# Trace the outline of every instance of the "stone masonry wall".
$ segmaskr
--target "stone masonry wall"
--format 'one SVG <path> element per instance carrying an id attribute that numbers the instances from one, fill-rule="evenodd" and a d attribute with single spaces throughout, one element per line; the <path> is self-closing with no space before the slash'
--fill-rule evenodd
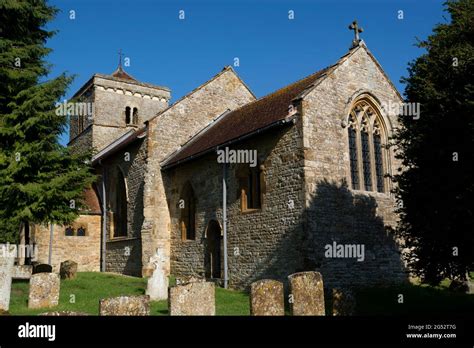
<path id="1" fill-rule="evenodd" d="M 167 88 L 161 87 L 151 87 L 97 76 L 94 77 L 95 99 L 94 131 L 93 145 L 98 151 L 129 130 L 135 127 L 125 125 L 125 109 L 128 105 L 132 110 L 135 106 L 138 110 L 138 124 L 141 125 L 146 121 L 168 106 L 168 102 L 170 98 L 170 92 Z"/>
<path id="2" fill-rule="evenodd" d="M 307 270 L 320 270 L 327 286 L 358 286 L 402 281 L 406 277 L 400 257 L 399 249 L 392 234 L 388 230 L 388 226 L 394 226 L 397 220 L 394 210 L 395 201 L 392 194 L 354 190 L 350 188 L 350 164 L 347 129 L 343 124 L 351 109 L 352 102 L 361 94 L 367 94 L 381 102 L 400 102 L 400 98 L 393 87 L 383 75 L 365 49 L 361 47 L 350 56 L 303 100 L 303 138 L 305 158 L 305 167 L 304 171 L 306 199 L 306 220 L 305 224 L 307 253 L 305 262 Z M 325 257 L 325 246 L 335 241 L 339 244 L 363 244 L 365 248 L 365 261 L 359 262 L 355 259 Z M 381 111 L 390 133 L 396 125 L 396 117 Z M 390 151 L 391 172 L 394 173 L 400 164 Z"/>
<path id="3" fill-rule="evenodd" d="M 147 144 L 146 138 L 139 139 L 114 154 L 103 163 L 106 170 L 108 213 L 106 255 L 106 271 L 141 276 L 141 227 L 144 220 L 143 207 L 144 174 L 145 168 Z M 126 180 L 127 196 L 128 200 L 127 207 L 127 237 L 114 237 L 111 228 L 111 218 L 110 211 L 114 212 L 116 208 L 115 205 L 118 170 L 121 170 Z"/>
<path id="4" fill-rule="evenodd" d="M 144 209 L 145 221 L 142 228 L 142 235 L 143 265 L 146 266 L 156 249 L 160 248 L 169 259 L 170 255 L 170 218 L 160 164 L 164 159 L 192 136 L 202 129 L 213 119 L 219 116 L 228 109 L 234 109 L 256 99 L 248 89 L 230 68 L 226 68 L 212 79 L 183 98 L 161 114 L 149 122 L 148 135 L 148 150 L 147 171 L 145 179 L 145 192 Z M 169 272 L 170 267 L 168 263 L 165 267 L 165 272 Z"/>
<path id="5" fill-rule="evenodd" d="M 78 271 L 100 271 L 100 265 L 101 215 L 80 215 L 78 219 L 73 223 L 72 227 L 77 230 L 78 227 L 82 226 L 86 228 L 86 236 L 65 236 L 65 226 L 54 225 L 53 230 L 52 264 L 54 272 L 59 272 L 60 263 L 67 260 L 72 260 L 78 263 Z M 34 225 L 32 232 L 32 242 L 37 244 L 38 253 L 37 261 L 41 263 L 48 263 L 50 234 L 50 227 L 46 226 Z"/>
<path id="6" fill-rule="evenodd" d="M 302 152 L 299 144 L 301 137 L 297 126 L 287 126 L 283 128 L 274 129 L 233 147 L 237 149 L 256 149 L 261 163 L 264 167 L 264 180 L 262 208 L 252 212 L 241 212 L 240 188 L 236 173 L 238 165 L 229 165 L 227 174 L 228 192 L 227 202 L 228 264 L 230 286 L 238 288 L 246 288 L 255 280 L 269 278 L 284 281 L 289 274 L 303 269 L 303 244 L 302 213 L 304 202 L 302 179 Z M 216 154 L 210 154 L 205 157 L 183 164 L 165 173 L 165 180 L 171 217 L 171 247 L 172 251 L 171 266 L 171 273 L 177 276 L 190 275 L 205 276 L 205 263 L 204 256 L 207 244 L 205 232 L 210 220 L 216 220 L 222 225 L 222 164 L 217 163 Z M 196 240 L 182 240 L 179 226 L 180 210 L 177 205 L 184 185 L 188 181 L 192 184 L 196 199 Z M 223 278 L 223 246 L 221 241 L 221 265 Z"/>

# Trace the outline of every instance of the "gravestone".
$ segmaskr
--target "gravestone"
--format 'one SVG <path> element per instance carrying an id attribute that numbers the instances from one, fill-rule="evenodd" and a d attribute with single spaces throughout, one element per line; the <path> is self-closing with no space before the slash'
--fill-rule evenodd
<path id="1" fill-rule="evenodd" d="M 310 272 L 301 272 L 293 274 L 288 277 L 290 285 L 290 307 L 292 315 L 299 316 L 325 316 L 325 310 L 323 280 L 321 274 L 318 272 L 308 271 Z"/>
<path id="2" fill-rule="evenodd" d="M 71 260 L 68 260 L 60 263 L 60 275 L 61 279 L 75 279 L 77 271 L 78 265 L 77 263 Z"/>
<path id="3" fill-rule="evenodd" d="M 0 312 L 8 312 L 10 300 L 12 279 L 15 259 L 14 254 L 14 246 L 2 244 L 0 247 Z"/>
<path id="4" fill-rule="evenodd" d="M 13 274 L 12 278 L 15 279 L 23 279 L 23 280 L 31 278 L 33 266 L 29 265 L 15 265 L 13 269 Z"/>
<path id="5" fill-rule="evenodd" d="M 195 282 L 184 285 L 180 285 L 169 288 L 169 311 L 170 315 L 175 316 L 184 315 L 182 316 L 202 315 L 206 315 L 210 316 L 215 315 L 215 284 L 211 282 Z"/>
<path id="6" fill-rule="evenodd" d="M 168 298 L 168 289 L 169 281 L 164 269 L 166 262 L 166 258 L 162 250 L 158 249 L 153 257 L 151 257 L 150 262 L 153 265 L 154 269 L 152 276 L 148 279 L 147 286 L 146 294 L 149 295 L 151 300 L 155 301 L 160 300 L 164 300 Z"/>
<path id="7" fill-rule="evenodd" d="M 185 285 L 190 283 L 201 282 L 206 282 L 206 279 L 193 275 L 189 276 L 185 276 L 177 277 L 176 280 L 176 285 Z"/>
<path id="8" fill-rule="evenodd" d="M 48 264 L 35 264 L 34 266 L 33 264 L 33 269 L 32 274 L 45 273 L 51 273 L 52 271 L 52 266 Z"/>
<path id="9" fill-rule="evenodd" d="M 257 281 L 251 284 L 250 301 L 250 307 L 251 315 L 256 316 L 284 316 L 284 292 L 282 283 L 274 280 L 263 280 Z"/>
<path id="10" fill-rule="evenodd" d="M 352 291 L 348 289 L 340 289 L 334 288 L 336 289 L 332 289 L 332 312 L 333 316 L 349 316 L 354 315 L 355 311 L 355 297 Z"/>
<path id="11" fill-rule="evenodd" d="M 60 279 L 59 274 L 53 273 L 38 273 L 32 275 L 30 279 L 29 296 L 28 304 L 28 308 L 32 309 L 39 308 L 48 308 L 52 307 L 57 306 L 59 302 L 60 284 Z"/>
<path id="12" fill-rule="evenodd" d="M 150 315 L 150 297 L 147 295 L 140 295 L 138 296 L 123 296 L 111 298 L 101 299 L 99 303 L 99 316 L 146 316 Z"/>

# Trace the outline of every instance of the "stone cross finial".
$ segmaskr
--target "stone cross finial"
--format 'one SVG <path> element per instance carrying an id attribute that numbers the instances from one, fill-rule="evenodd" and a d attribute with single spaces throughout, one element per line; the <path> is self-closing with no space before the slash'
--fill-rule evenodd
<path id="1" fill-rule="evenodd" d="M 360 41 L 361 41 L 358 34 L 363 32 L 363 29 L 359 27 L 356 20 L 354 20 L 350 26 L 349 24 L 349 29 L 354 31 L 355 38 L 354 39 L 352 42 L 352 44 L 351 48 L 358 46 Z"/>

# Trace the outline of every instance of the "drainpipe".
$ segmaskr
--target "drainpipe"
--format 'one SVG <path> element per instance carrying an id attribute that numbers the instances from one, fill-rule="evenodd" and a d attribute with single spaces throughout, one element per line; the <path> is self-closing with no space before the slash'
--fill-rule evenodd
<path id="1" fill-rule="evenodd" d="M 223 183 L 222 181 L 223 187 L 223 235 L 224 257 L 224 288 L 228 288 L 228 269 L 227 248 L 227 209 L 226 194 L 227 196 L 226 190 L 227 192 L 226 183 L 226 173 L 227 165 L 225 162 L 223 165 Z"/>
<path id="2" fill-rule="evenodd" d="M 106 222 L 107 217 L 106 210 L 106 185 L 105 187 L 106 179 L 106 169 L 103 165 L 102 168 L 102 245 L 101 250 L 102 248 L 101 272 L 105 272 L 106 268 L 105 258 L 106 258 Z M 102 165 L 101 161 L 98 163 Z"/>

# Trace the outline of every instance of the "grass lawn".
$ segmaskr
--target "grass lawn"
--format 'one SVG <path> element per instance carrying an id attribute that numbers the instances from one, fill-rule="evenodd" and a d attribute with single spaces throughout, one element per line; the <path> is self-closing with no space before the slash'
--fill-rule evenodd
<path id="1" fill-rule="evenodd" d="M 474 295 L 461 294 L 453 293 L 447 290 L 449 282 L 445 280 L 439 287 L 431 287 L 424 285 L 404 285 L 396 287 L 382 287 L 361 289 L 356 292 L 356 315 L 384 315 L 449 314 L 472 314 L 474 310 Z M 53 309 L 30 310 L 27 306 L 29 281 L 13 281 L 10 309 L 11 315 L 34 315 L 49 311 L 77 311 L 98 315 L 98 302 L 102 298 L 124 295 L 141 295 L 145 293 L 146 285 L 146 279 L 105 273 L 87 272 L 77 273 L 77 278 L 73 280 L 61 280 L 61 288 L 59 305 Z M 216 288 L 216 309 L 217 315 L 250 315 L 248 294 L 238 291 Z M 168 315 L 167 301 L 151 302 L 151 315 Z M 403 295 L 404 304 L 398 303 L 399 294 Z M 170 279 L 170 284 L 174 285 L 174 279 Z M 327 303 L 330 304 L 330 299 L 326 298 Z"/>
<path id="2" fill-rule="evenodd" d="M 103 298 L 124 295 L 141 295 L 145 294 L 146 284 L 146 279 L 142 278 L 129 277 L 114 274 L 93 272 L 79 272 L 76 279 L 72 280 L 61 280 L 59 305 L 51 309 L 40 309 L 32 310 L 27 308 L 29 281 L 17 280 L 13 282 L 10 306 L 10 313 L 13 315 L 34 315 L 50 311 L 65 311 L 63 310 L 83 312 L 98 315 L 99 300 Z M 249 315 L 249 300 L 247 295 L 241 292 L 217 288 L 216 291 L 216 309 L 217 315 Z M 151 301 L 151 315 L 168 315 L 168 306 L 167 301 Z M 174 285 L 174 280 L 170 279 L 170 284 Z"/>

